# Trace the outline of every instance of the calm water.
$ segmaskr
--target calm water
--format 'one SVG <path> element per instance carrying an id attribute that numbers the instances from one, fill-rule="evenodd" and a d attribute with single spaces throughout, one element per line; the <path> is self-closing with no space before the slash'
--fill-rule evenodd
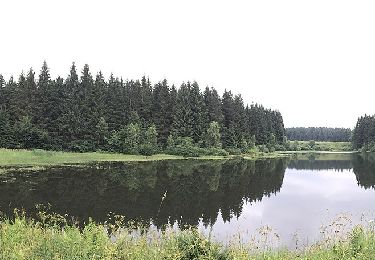
<path id="1" fill-rule="evenodd" d="M 242 241 L 248 241 L 258 228 L 269 224 L 280 237 L 283 244 L 291 247 L 297 239 L 300 244 L 307 244 L 319 238 L 319 229 L 322 224 L 327 224 L 339 213 L 351 214 L 353 221 L 358 221 L 363 213 L 368 218 L 373 218 L 375 211 L 375 155 L 364 156 L 345 154 L 328 154 L 300 158 L 251 161 L 239 159 L 206 161 L 192 160 L 127 163 L 107 163 L 93 164 L 86 167 L 56 167 L 35 172 L 15 171 L 0 175 L 0 211 L 11 217 L 13 208 L 24 208 L 27 212 L 34 213 L 36 204 L 50 204 L 51 211 L 63 214 L 67 214 L 82 223 L 90 217 L 99 222 L 107 220 L 109 212 L 124 215 L 127 220 L 133 220 L 151 228 L 163 229 L 167 224 L 181 228 L 191 225 L 199 227 L 203 232 L 210 233 L 218 240 L 226 242 L 235 239 L 240 233 Z"/>

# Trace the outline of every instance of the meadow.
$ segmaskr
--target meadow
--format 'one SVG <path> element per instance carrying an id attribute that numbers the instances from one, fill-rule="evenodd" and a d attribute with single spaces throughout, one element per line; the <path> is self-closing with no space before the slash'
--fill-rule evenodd
<path id="1" fill-rule="evenodd" d="M 0 166 L 6 167 L 15 166 L 30 166 L 37 167 L 62 165 L 85 164 L 93 162 L 98 162 L 147 161 L 186 159 L 188 157 L 164 154 L 158 154 L 149 156 L 137 155 L 131 155 L 118 153 L 98 152 L 91 152 L 81 153 L 73 152 L 51 151 L 36 149 L 32 150 L 0 149 Z M 250 153 L 242 155 L 241 156 L 246 159 L 256 159 L 269 158 L 284 157 L 287 155 L 283 155 L 276 152 L 272 153 L 262 153 L 255 151 Z M 229 155 L 227 156 L 209 156 L 191 157 L 194 158 L 207 160 L 220 159 L 227 159 L 237 157 L 233 155 Z"/>

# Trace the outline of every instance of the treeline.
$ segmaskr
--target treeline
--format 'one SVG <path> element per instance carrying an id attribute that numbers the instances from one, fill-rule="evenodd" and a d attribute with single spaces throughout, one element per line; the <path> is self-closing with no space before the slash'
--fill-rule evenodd
<path id="1" fill-rule="evenodd" d="M 372 116 L 368 115 L 365 115 L 358 118 L 356 125 L 353 131 L 352 144 L 355 149 L 361 149 L 365 151 L 370 151 L 374 152 L 375 150 L 375 117 L 373 114 Z"/>
<path id="2" fill-rule="evenodd" d="M 233 95 L 231 91 L 225 91 L 221 97 L 214 88 L 206 88 L 202 91 L 196 82 L 185 82 L 177 89 L 174 85 L 170 86 L 166 79 L 153 85 L 148 78 L 144 77 L 140 80 L 124 80 L 111 74 L 107 81 L 100 71 L 94 78 L 86 64 L 79 76 L 75 64 L 71 66 L 69 76 L 65 79 L 61 78 L 51 79 L 48 66 L 45 61 L 37 78 L 31 68 L 26 75 L 22 73 L 16 81 L 12 76 L 7 82 L 0 74 L 0 147 L 9 148 L 38 148 L 54 150 L 81 151 L 91 151 L 104 150 L 136 154 L 152 154 L 165 149 L 171 153 L 188 153 L 192 150 L 192 155 L 206 153 L 225 153 L 224 149 L 234 152 L 243 152 L 257 145 L 275 144 L 283 142 L 285 132 L 281 113 L 256 104 L 245 105 L 241 95 Z"/>
<path id="3" fill-rule="evenodd" d="M 299 141 L 309 141 L 311 140 L 318 141 L 345 142 L 349 141 L 352 133 L 350 128 L 339 128 L 317 127 L 295 127 L 291 128 L 286 128 L 286 135 L 288 139 L 294 141 L 294 140 Z"/>

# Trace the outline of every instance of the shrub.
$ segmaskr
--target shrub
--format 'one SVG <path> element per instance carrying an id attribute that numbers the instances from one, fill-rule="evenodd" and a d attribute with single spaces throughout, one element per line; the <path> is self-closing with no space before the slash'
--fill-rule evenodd
<path id="1" fill-rule="evenodd" d="M 206 150 L 197 146 L 190 137 L 179 137 L 175 138 L 171 135 L 168 139 L 168 142 L 166 151 L 168 154 L 184 156 L 185 157 L 199 157 L 203 155 L 206 155 Z"/>
<path id="2" fill-rule="evenodd" d="M 211 148 L 207 149 L 204 150 L 206 150 L 205 153 L 206 155 L 217 156 L 228 156 L 229 154 L 226 150 L 217 148 Z"/>
<path id="3" fill-rule="evenodd" d="M 268 153 L 269 151 L 269 150 L 266 145 L 259 145 L 258 148 L 259 151 L 263 153 Z"/>
<path id="4" fill-rule="evenodd" d="M 226 151 L 231 155 L 241 155 L 242 153 L 241 149 L 237 148 L 229 147 L 230 148 L 226 148 Z"/>
<path id="5" fill-rule="evenodd" d="M 206 238 L 201 235 L 197 230 L 193 229 L 194 230 L 189 230 L 181 233 L 176 236 L 177 247 L 181 253 L 179 259 L 183 260 L 198 259 L 202 259 L 203 256 L 205 256 L 205 259 L 214 259 L 223 260 L 229 258 L 229 252 L 226 250 L 222 250 L 218 244 L 213 243 Z"/>
<path id="6" fill-rule="evenodd" d="M 142 155 L 146 156 L 150 156 L 155 154 L 159 151 L 155 148 L 155 146 L 151 144 L 144 144 L 140 145 L 139 149 L 139 153 Z"/>
<path id="7" fill-rule="evenodd" d="M 87 152 L 94 151 L 95 149 L 95 145 L 93 142 L 86 140 L 77 140 L 71 142 L 68 147 L 68 150 L 76 152 Z"/>

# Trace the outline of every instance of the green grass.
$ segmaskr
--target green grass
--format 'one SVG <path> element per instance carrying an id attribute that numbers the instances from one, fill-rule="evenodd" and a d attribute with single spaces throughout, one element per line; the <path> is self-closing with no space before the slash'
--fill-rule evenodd
<path id="1" fill-rule="evenodd" d="M 310 141 L 297 141 L 297 144 L 298 150 L 303 151 L 312 151 L 323 152 L 321 151 L 330 152 L 349 152 L 353 151 L 352 146 L 350 142 L 315 142 L 315 143 L 312 148 L 310 145 Z M 291 145 L 292 144 L 296 141 L 291 141 Z"/>
<path id="2" fill-rule="evenodd" d="M 109 161 L 149 161 L 156 160 L 177 159 L 181 159 L 184 157 L 161 154 L 152 156 L 130 155 L 110 153 L 93 152 L 89 153 L 60 152 L 40 150 L 22 150 L 0 149 L 0 166 L 12 166 L 16 165 L 25 166 L 23 165 L 44 166 L 66 164 L 79 164 L 92 162 Z"/>
<path id="3" fill-rule="evenodd" d="M 22 150 L 0 149 L 0 166 L 52 166 L 68 164 L 83 164 L 93 162 L 116 161 L 151 161 L 160 160 L 187 159 L 185 157 L 164 154 L 152 155 L 153 156 L 132 155 L 98 152 L 82 153 L 66 152 L 62 152 L 39 150 Z M 247 159 L 272 158 L 282 156 L 275 153 L 269 153 L 265 154 L 261 153 L 255 153 L 242 156 Z M 226 159 L 234 157 L 232 156 L 203 156 L 194 159 L 214 160 L 212 159 Z"/>
<path id="4" fill-rule="evenodd" d="M 194 229 L 182 231 L 148 232 L 144 233 L 138 232 L 132 235 L 126 229 L 119 229 L 114 233 L 117 239 L 111 239 L 108 235 L 104 226 L 92 223 L 88 223 L 82 231 L 78 227 L 66 225 L 63 229 L 57 224 L 47 224 L 27 219 L 23 217 L 16 217 L 14 221 L 4 220 L 0 223 L 0 259 L 7 259 L 187 259 L 312 259 L 375 259 L 375 234 L 373 229 L 367 229 L 357 226 L 344 237 L 331 243 L 321 242 L 301 250 L 273 249 L 259 249 L 253 248 L 249 245 L 234 242 L 226 246 L 209 239 Z"/>

